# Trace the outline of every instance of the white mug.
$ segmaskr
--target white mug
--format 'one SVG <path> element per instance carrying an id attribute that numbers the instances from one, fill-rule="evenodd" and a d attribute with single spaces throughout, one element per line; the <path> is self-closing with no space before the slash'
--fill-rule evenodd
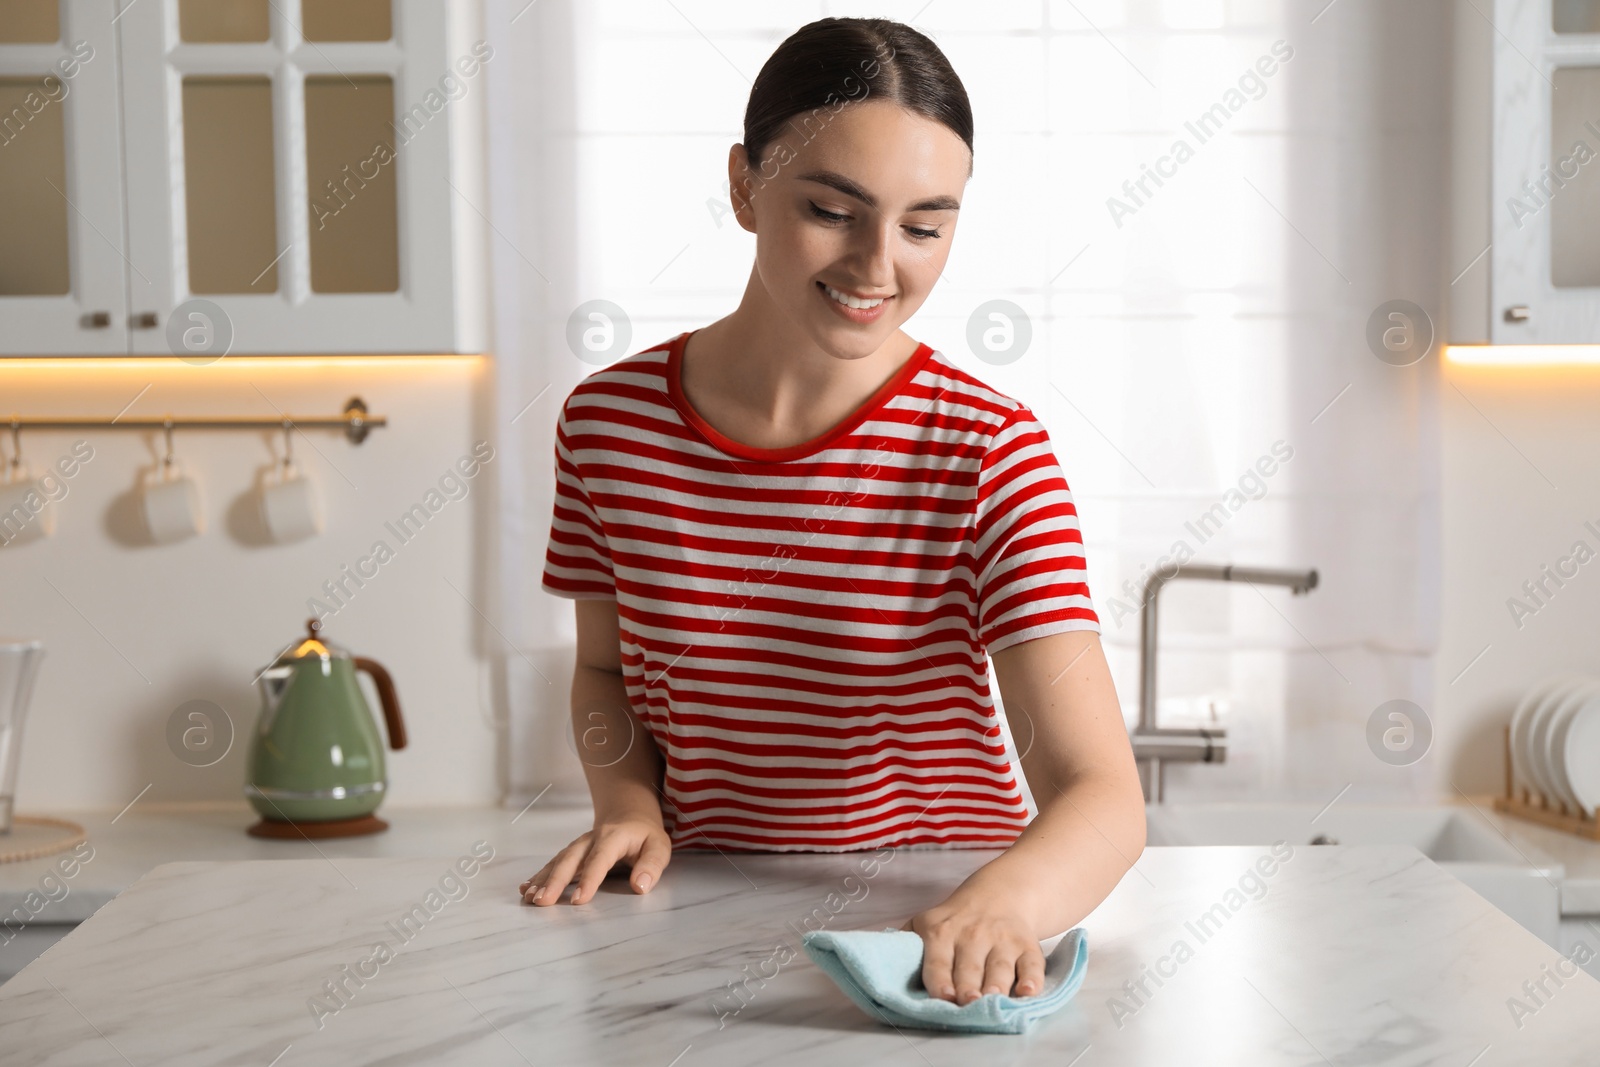
<path id="1" fill-rule="evenodd" d="M 319 493 L 314 482 L 291 462 L 286 462 L 273 468 L 262 480 L 259 496 L 262 523 L 272 540 L 279 543 L 297 541 L 320 533 L 324 525 Z"/>
<path id="2" fill-rule="evenodd" d="M 0 547 L 25 543 L 53 534 L 55 526 L 54 509 L 51 505 L 51 498 L 39 479 L 31 476 L 26 466 L 16 467 L 6 464 L 0 467 Z"/>
<path id="3" fill-rule="evenodd" d="M 153 543 L 162 544 L 178 541 L 204 532 L 204 512 L 198 483 L 175 463 L 163 463 L 145 474 L 141 486 L 141 505 L 147 531 Z"/>

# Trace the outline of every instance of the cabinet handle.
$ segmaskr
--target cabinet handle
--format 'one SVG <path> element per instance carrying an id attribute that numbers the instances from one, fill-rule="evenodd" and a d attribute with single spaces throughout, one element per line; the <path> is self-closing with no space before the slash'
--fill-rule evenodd
<path id="1" fill-rule="evenodd" d="M 143 312 L 130 316 L 130 324 L 133 329 L 155 329 L 159 323 L 158 315 L 154 312 Z"/>
<path id="2" fill-rule="evenodd" d="M 84 329 L 96 329 L 109 327 L 111 320 L 110 313 L 105 310 L 83 314 L 80 318 L 80 327 Z"/>
<path id="3" fill-rule="evenodd" d="M 1529 320 L 1531 316 L 1531 312 L 1529 307 L 1525 305 L 1507 307 L 1504 313 L 1504 317 L 1507 322 L 1525 322 Z"/>

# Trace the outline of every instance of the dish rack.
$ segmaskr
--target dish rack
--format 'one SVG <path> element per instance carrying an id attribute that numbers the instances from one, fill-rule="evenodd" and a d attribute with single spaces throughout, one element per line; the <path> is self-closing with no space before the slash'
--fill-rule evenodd
<path id="1" fill-rule="evenodd" d="M 1586 839 L 1600 841 L 1600 821 L 1595 814 L 1569 807 L 1564 801 L 1553 801 L 1542 792 L 1525 785 L 1521 787 L 1519 796 L 1512 770 L 1510 724 L 1505 729 L 1505 795 L 1494 798 L 1493 809 L 1551 828 L 1565 831 Z"/>

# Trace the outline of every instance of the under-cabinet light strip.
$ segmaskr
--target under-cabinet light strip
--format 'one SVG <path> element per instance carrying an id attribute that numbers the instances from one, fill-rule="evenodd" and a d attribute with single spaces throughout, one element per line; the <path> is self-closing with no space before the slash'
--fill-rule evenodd
<path id="1" fill-rule="evenodd" d="M 97 356 L 75 357 L 41 356 L 0 357 L 0 375 L 8 370 L 137 370 L 141 371 L 160 370 L 188 373 L 190 369 L 214 373 L 219 368 L 291 370 L 314 368 L 368 369 L 378 367 L 429 367 L 476 366 L 487 357 L 480 355 L 441 355 L 420 354 L 391 356 L 227 356 L 213 363 L 191 364 L 176 357 L 137 357 Z"/>
<path id="2" fill-rule="evenodd" d="M 1479 365 L 1567 365 L 1600 364 L 1600 344 L 1576 344 L 1568 345 L 1446 345 L 1446 358 L 1453 363 Z"/>

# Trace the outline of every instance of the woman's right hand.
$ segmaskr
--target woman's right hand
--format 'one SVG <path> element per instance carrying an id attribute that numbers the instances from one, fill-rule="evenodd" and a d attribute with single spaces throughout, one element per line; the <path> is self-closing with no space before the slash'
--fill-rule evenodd
<path id="1" fill-rule="evenodd" d="M 542 906 L 557 903 L 575 877 L 579 883 L 571 898 L 571 904 L 585 903 L 593 898 L 603 880 L 617 863 L 624 862 L 631 868 L 630 884 L 636 893 L 645 894 L 657 883 L 671 856 L 670 839 L 659 816 L 632 815 L 597 819 L 594 829 L 581 835 L 564 848 L 520 887 L 524 902 Z"/>

